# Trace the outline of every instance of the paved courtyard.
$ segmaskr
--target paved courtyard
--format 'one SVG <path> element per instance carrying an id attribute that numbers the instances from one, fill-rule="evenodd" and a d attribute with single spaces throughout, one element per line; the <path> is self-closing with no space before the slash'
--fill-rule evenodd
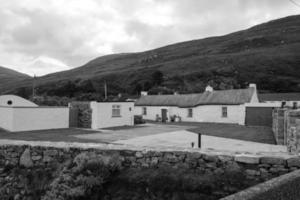
<path id="1" fill-rule="evenodd" d="M 190 148 L 194 142 L 194 147 L 198 149 L 198 134 L 184 130 L 180 130 L 182 131 L 177 131 L 139 137 L 123 140 L 114 141 L 113 144 L 119 144 L 134 145 L 142 147 L 175 147 Z M 218 137 L 206 135 L 201 135 L 201 148 L 204 149 L 223 151 L 245 152 L 252 153 L 262 153 L 266 152 L 279 153 L 283 153 L 288 151 L 285 146 L 253 142 L 241 140 Z"/>

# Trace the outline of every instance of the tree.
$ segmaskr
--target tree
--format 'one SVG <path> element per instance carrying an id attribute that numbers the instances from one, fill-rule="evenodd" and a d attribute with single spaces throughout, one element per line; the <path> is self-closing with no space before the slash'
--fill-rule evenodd
<path id="1" fill-rule="evenodd" d="M 158 70 L 152 73 L 152 80 L 154 85 L 160 85 L 163 81 L 163 73 L 160 71 Z"/>

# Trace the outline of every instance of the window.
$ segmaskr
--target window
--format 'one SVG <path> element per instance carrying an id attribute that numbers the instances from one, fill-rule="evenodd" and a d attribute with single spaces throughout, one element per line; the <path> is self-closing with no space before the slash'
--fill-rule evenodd
<path id="1" fill-rule="evenodd" d="M 228 107 L 222 107 L 222 117 L 228 117 L 227 108 Z"/>
<path id="2" fill-rule="evenodd" d="M 121 117 L 121 106 L 119 105 L 112 105 L 112 117 Z"/>
<path id="3" fill-rule="evenodd" d="M 193 117 L 193 110 L 194 109 L 190 108 L 188 110 L 188 117 L 191 118 Z"/>
<path id="4" fill-rule="evenodd" d="M 12 101 L 10 100 L 8 100 L 7 103 L 8 105 L 12 105 Z"/>
<path id="5" fill-rule="evenodd" d="M 143 107 L 142 111 L 142 115 L 147 115 L 147 108 L 145 107 Z"/>
<path id="6" fill-rule="evenodd" d="M 293 102 L 293 109 L 297 109 L 298 105 L 297 106 L 297 102 Z"/>

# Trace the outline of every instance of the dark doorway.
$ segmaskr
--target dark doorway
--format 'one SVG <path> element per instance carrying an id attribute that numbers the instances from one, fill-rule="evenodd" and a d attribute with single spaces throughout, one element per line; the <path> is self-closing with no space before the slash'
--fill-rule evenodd
<path id="1" fill-rule="evenodd" d="M 246 107 L 246 122 L 245 124 L 249 126 L 265 126 L 272 127 L 272 112 L 273 108 L 271 107 Z"/>
<path id="2" fill-rule="evenodd" d="M 161 109 L 162 122 L 164 122 L 164 124 L 167 120 L 167 109 Z"/>
<path id="3" fill-rule="evenodd" d="M 79 111 L 78 113 L 79 110 L 76 108 L 70 108 L 69 111 L 69 127 L 78 127 L 78 115 Z"/>

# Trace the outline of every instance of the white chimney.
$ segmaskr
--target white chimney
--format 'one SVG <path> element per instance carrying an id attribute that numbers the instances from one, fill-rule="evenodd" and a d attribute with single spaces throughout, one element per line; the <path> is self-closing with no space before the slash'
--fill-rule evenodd
<path id="1" fill-rule="evenodd" d="M 212 88 L 209 84 L 207 87 L 206 85 L 205 91 L 208 92 L 213 92 L 213 86 Z"/>
<path id="2" fill-rule="evenodd" d="M 141 91 L 141 96 L 147 96 L 148 94 L 148 92 L 146 91 Z"/>
<path id="3" fill-rule="evenodd" d="M 249 86 L 249 88 L 254 88 L 256 91 L 257 87 L 255 83 L 250 83 Z"/>

